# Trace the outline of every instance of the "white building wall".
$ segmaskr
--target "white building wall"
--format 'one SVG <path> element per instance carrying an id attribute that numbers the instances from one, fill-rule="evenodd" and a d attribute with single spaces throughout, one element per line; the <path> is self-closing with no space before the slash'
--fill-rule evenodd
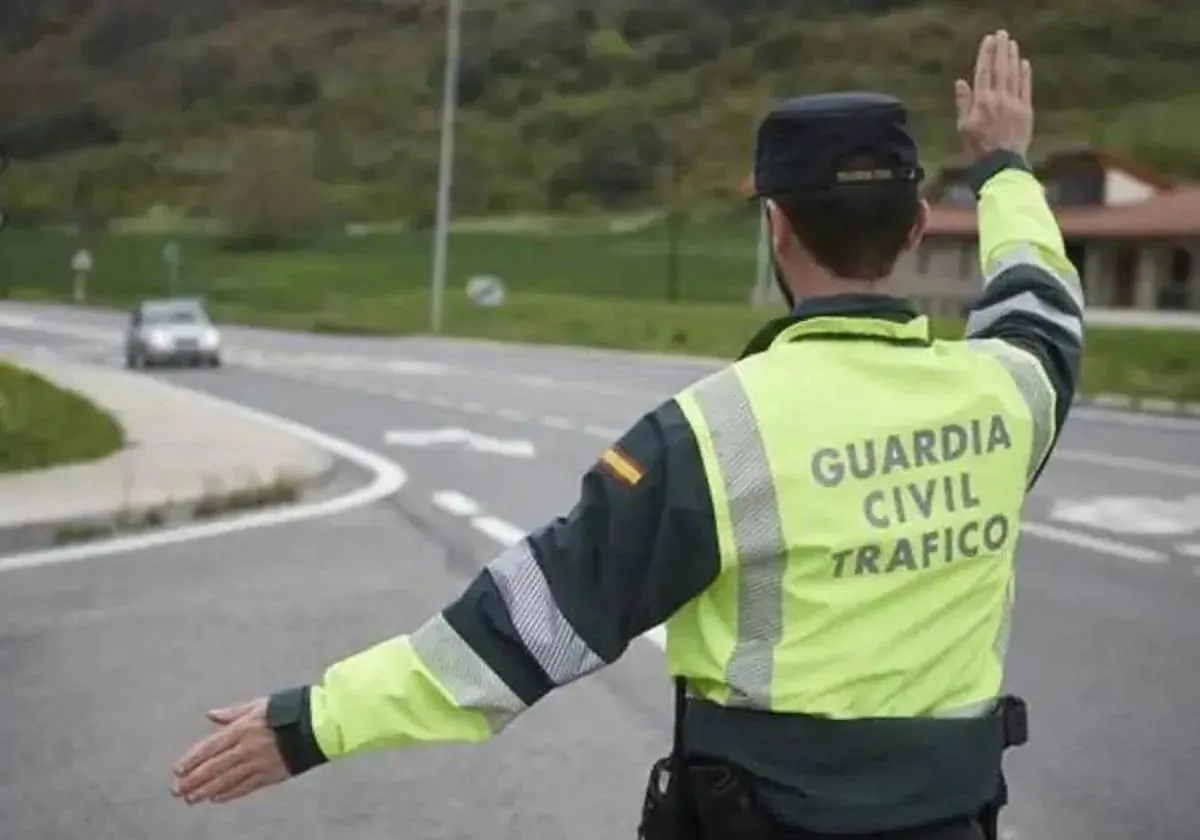
<path id="1" fill-rule="evenodd" d="M 1104 200 L 1106 205 L 1115 205 L 1136 203 L 1147 200 L 1158 192 L 1155 187 L 1122 171 L 1114 169 L 1108 169 L 1105 173 Z"/>

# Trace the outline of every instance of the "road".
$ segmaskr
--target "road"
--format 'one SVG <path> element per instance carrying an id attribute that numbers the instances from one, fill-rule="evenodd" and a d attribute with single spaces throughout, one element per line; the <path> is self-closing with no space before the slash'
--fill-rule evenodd
<path id="1" fill-rule="evenodd" d="M 392 499 L 333 517 L 62 565 L 0 573 L 0 838 L 308 838 L 632 837 L 647 766 L 668 746 L 669 700 L 661 650 L 649 640 L 636 643 L 622 662 L 545 700 L 491 745 L 366 756 L 324 769 L 241 805 L 186 810 L 167 795 L 169 762 L 203 727 L 203 708 L 315 678 L 323 665 L 364 645 L 414 627 L 455 593 L 500 547 L 571 504 L 579 474 L 620 430 L 658 401 L 712 368 L 709 362 L 481 343 L 320 337 L 226 329 L 230 363 L 224 370 L 153 374 L 303 423 L 397 460 L 409 477 Z M 1194 707 L 1200 685 L 1200 422 L 1079 409 L 1028 508 L 1009 683 L 1032 704 L 1032 742 L 1009 758 L 1013 804 L 1005 813 L 1006 837 L 1017 840 L 1181 840 L 1198 834 L 1193 808 L 1200 726 Z M 114 365 L 119 318 L 100 313 L 0 306 L 0 343 Z M 386 433 L 442 430 L 469 434 L 420 446 L 385 443 Z"/>

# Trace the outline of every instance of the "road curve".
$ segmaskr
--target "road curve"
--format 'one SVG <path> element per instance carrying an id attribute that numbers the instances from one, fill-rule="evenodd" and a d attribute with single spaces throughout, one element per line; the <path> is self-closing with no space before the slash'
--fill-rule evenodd
<path id="1" fill-rule="evenodd" d="M 166 795 L 168 762 L 203 726 L 204 707 L 310 679 L 331 659 L 415 625 L 454 594 L 501 545 L 568 506 L 582 471 L 609 439 L 656 402 L 711 369 L 710 362 L 471 342 L 334 338 L 229 329 L 230 366 L 223 370 L 155 374 L 304 424 L 401 461 L 410 479 L 393 499 L 332 517 L 0 576 L 0 838 L 393 837 L 632 837 L 646 768 L 668 743 L 669 698 L 659 649 L 638 642 L 622 662 L 551 697 L 490 746 L 367 756 L 323 770 L 241 805 L 188 810 Z M 1193 708 L 1200 678 L 1200 524 L 1113 533 L 1083 503 L 1101 496 L 1160 498 L 1186 514 L 1188 498 L 1200 498 L 1200 423 L 1080 410 L 1067 429 L 1058 455 L 1029 504 L 1012 654 L 1012 686 L 1032 702 L 1032 743 L 1009 759 L 1014 801 L 1004 818 L 1011 840 L 1180 840 L 1198 835 L 1191 805 L 1200 730 Z M 0 343 L 115 364 L 118 319 L 103 312 L 0 306 Z M 384 444 L 387 431 L 417 432 L 456 429 L 512 445 L 509 455 L 449 442 L 421 447 Z"/>

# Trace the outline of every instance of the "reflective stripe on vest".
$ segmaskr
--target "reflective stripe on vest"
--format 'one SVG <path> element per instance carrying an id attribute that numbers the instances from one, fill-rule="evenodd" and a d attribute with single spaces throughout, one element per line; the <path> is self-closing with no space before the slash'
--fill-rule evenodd
<path id="1" fill-rule="evenodd" d="M 1045 401 L 1028 397 L 1000 352 L 951 341 L 903 351 L 927 355 L 931 370 L 945 380 L 902 382 L 905 372 L 921 372 L 896 348 L 877 342 L 789 342 L 808 333 L 870 334 L 904 343 L 928 334 L 925 318 L 908 324 L 818 317 L 793 326 L 766 352 L 714 374 L 677 398 L 698 439 L 715 505 L 723 569 L 717 583 L 668 623 L 668 650 L 674 673 L 683 673 L 698 694 L 726 706 L 846 717 L 883 716 L 973 717 L 991 711 L 1000 689 L 1011 624 L 1013 554 L 1026 476 L 1050 445 Z M 1005 445 L 989 453 L 957 455 L 956 476 L 946 469 L 888 470 L 880 466 L 891 444 L 880 444 L 871 470 L 862 463 L 841 469 L 881 473 L 828 488 L 813 480 L 813 451 L 854 441 L 891 440 L 898 446 L 936 427 L 981 430 L 977 415 L 1000 418 Z M 918 494 L 910 506 L 927 514 L 882 536 L 864 521 L 865 498 L 875 498 L 877 522 L 893 489 Z M 964 475 L 958 511 L 932 513 L 934 495 Z M 959 634 L 968 646 L 987 636 L 989 645 L 961 656 L 963 663 L 938 662 L 959 652 L 944 641 Z M 983 546 L 982 525 L 964 508 L 970 504 L 992 515 L 992 551 Z M 874 559 L 836 557 L 873 539 L 885 546 Z M 953 544 L 939 552 L 929 547 L 930 534 Z M 927 674 L 933 684 L 911 686 L 904 681 Z M 925 618 L 924 625 L 903 618 L 904 609 Z M 895 378 L 878 380 L 894 358 Z M 894 568 L 882 569 L 880 561 L 890 550 Z M 924 538 L 924 558 L 910 553 Z M 975 544 L 968 547 L 963 534 L 973 528 Z M 900 610 L 901 627 L 889 626 Z M 956 548 L 973 556 L 952 558 Z"/>

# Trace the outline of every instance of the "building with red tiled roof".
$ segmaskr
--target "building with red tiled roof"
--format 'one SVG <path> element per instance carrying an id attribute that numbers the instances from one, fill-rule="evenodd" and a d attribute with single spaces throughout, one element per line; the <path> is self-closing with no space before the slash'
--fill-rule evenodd
<path id="1" fill-rule="evenodd" d="M 1068 253 L 1080 273 L 1090 307 L 1200 310 L 1200 184 L 1185 183 L 1107 151 L 1086 146 L 1061 150 L 1044 157 L 1036 167 L 1064 235 Z M 963 181 L 964 166 L 950 166 L 930 183 L 926 194 L 932 205 L 928 234 L 919 250 L 900 261 L 894 280 L 896 291 L 925 301 L 926 309 L 949 314 L 969 302 L 979 289 L 976 215 L 973 196 Z"/>
<path id="2" fill-rule="evenodd" d="M 1062 230 L 1069 255 L 1079 271 L 1090 307 L 1200 311 L 1200 184 L 1181 182 L 1146 166 L 1101 149 L 1083 146 L 1059 150 L 1044 157 L 1035 167 Z M 892 280 L 892 290 L 916 300 L 929 314 L 959 314 L 980 292 L 975 199 L 964 180 L 965 164 L 946 167 L 929 183 L 925 194 L 931 205 L 930 225 L 921 247 L 900 259 Z M 751 192 L 749 179 L 741 189 Z"/>

